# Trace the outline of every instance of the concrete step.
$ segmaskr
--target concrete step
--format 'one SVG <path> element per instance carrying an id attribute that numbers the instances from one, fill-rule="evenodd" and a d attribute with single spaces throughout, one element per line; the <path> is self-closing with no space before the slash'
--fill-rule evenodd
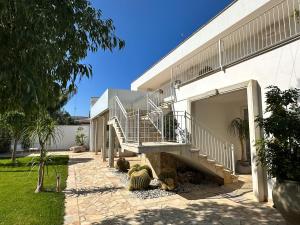
<path id="1" fill-rule="evenodd" d="M 199 154 L 199 158 L 204 159 L 206 160 L 208 156 L 203 154 Z"/>
<path id="2" fill-rule="evenodd" d="M 215 167 L 218 169 L 223 170 L 224 168 L 224 166 L 220 164 L 217 164 L 216 162 Z"/>
<path id="3" fill-rule="evenodd" d="M 190 151 L 195 152 L 199 152 L 201 150 L 197 148 L 191 148 Z"/>
<path id="4" fill-rule="evenodd" d="M 211 164 L 216 164 L 216 161 L 212 159 L 207 159 L 207 162 Z"/>

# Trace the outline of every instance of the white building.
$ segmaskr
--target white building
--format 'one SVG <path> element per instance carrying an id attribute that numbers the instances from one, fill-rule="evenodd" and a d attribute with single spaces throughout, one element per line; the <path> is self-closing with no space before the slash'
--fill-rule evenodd
<path id="1" fill-rule="evenodd" d="M 165 162 L 163 157 L 156 155 L 163 151 L 174 155 L 178 158 L 183 158 L 200 169 L 220 177 L 227 183 L 235 181 L 236 162 L 241 158 L 241 149 L 237 137 L 233 137 L 228 134 L 228 127 L 231 121 L 237 117 L 249 120 L 249 143 L 246 147 L 248 156 L 251 160 L 253 191 L 259 201 L 264 201 L 271 197 L 270 193 L 271 183 L 267 180 L 265 172 L 255 161 L 256 155 L 255 141 L 261 138 L 262 132 L 255 123 L 255 117 L 261 115 L 265 108 L 265 93 L 269 85 L 275 85 L 282 89 L 286 89 L 295 87 L 300 88 L 300 12 L 300 0 L 239 0 L 234 2 L 158 62 L 131 84 L 131 91 L 108 90 L 91 106 L 91 132 L 90 145 L 92 150 L 98 150 L 106 153 L 105 149 L 112 153 L 116 148 L 144 154 L 147 162 L 162 166 Z M 109 154 L 111 166 L 113 154 Z"/>

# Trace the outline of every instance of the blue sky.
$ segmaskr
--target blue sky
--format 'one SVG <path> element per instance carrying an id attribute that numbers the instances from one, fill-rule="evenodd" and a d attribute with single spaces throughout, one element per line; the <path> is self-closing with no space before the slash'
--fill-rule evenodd
<path id="1" fill-rule="evenodd" d="M 231 0 L 92 0 L 92 4 L 97 8 L 102 10 L 104 18 L 109 18 L 113 19 L 116 29 L 117 35 L 126 41 L 126 47 L 120 51 L 116 50 L 112 53 L 108 52 L 100 52 L 88 55 L 85 62 L 93 66 L 93 77 L 89 79 L 83 78 L 78 85 L 78 92 L 68 103 L 64 108 L 72 115 L 81 116 L 88 116 L 90 104 L 90 97 L 95 96 L 99 96 L 109 87 L 114 88 L 129 89 L 131 82 L 138 77 L 151 66 L 215 15 L 225 7 L 230 4 Z"/>

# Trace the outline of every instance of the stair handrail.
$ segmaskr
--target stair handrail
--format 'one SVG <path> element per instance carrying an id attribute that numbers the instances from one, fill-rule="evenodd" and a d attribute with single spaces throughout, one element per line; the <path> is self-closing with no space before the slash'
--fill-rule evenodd
<path id="1" fill-rule="evenodd" d="M 113 113 L 113 117 L 118 121 L 120 128 L 124 135 L 125 141 L 126 142 L 127 142 L 127 138 L 128 122 L 128 117 L 127 112 L 124 107 L 118 96 L 115 96 L 114 99 L 115 100 L 113 106 L 114 106 Z M 118 107 L 121 110 L 117 110 Z M 118 111 L 121 112 L 119 115 Z M 123 118 L 120 117 L 122 116 Z"/>
<path id="2" fill-rule="evenodd" d="M 198 148 L 202 154 L 207 155 L 209 159 L 211 159 L 222 165 L 227 169 L 231 170 L 235 174 L 235 160 L 234 145 L 230 143 L 224 139 L 216 135 L 209 129 L 204 126 L 188 112 L 185 113 L 190 120 L 190 134 L 191 132 L 190 142 L 192 146 Z"/>

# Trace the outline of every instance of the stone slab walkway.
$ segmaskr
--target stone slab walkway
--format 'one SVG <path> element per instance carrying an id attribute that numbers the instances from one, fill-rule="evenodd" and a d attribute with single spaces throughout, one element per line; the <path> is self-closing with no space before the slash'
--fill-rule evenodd
<path id="1" fill-rule="evenodd" d="M 107 167 L 107 163 L 103 163 L 99 155 L 94 155 L 94 153 L 87 152 L 85 153 L 70 153 L 69 172 L 69 176 L 67 182 L 65 210 L 65 225 L 86 225 L 90 224 L 97 225 L 107 224 L 111 225 L 148 224 L 162 225 L 169 224 L 190 224 L 209 225 L 213 224 L 228 225 L 284 225 L 285 223 L 279 213 L 268 204 L 255 203 L 249 185 L 242 186 L 237 190 L 231 186 L 225 186 L 214 188 L 209 188 L 193 193 L 179 194 L 160 198 L 142 200 L 131 194 L 127 189 L 122 186 L 119 179 L 113 171 Z M 131 160 L 138 160 L 136 157 Z"/>

